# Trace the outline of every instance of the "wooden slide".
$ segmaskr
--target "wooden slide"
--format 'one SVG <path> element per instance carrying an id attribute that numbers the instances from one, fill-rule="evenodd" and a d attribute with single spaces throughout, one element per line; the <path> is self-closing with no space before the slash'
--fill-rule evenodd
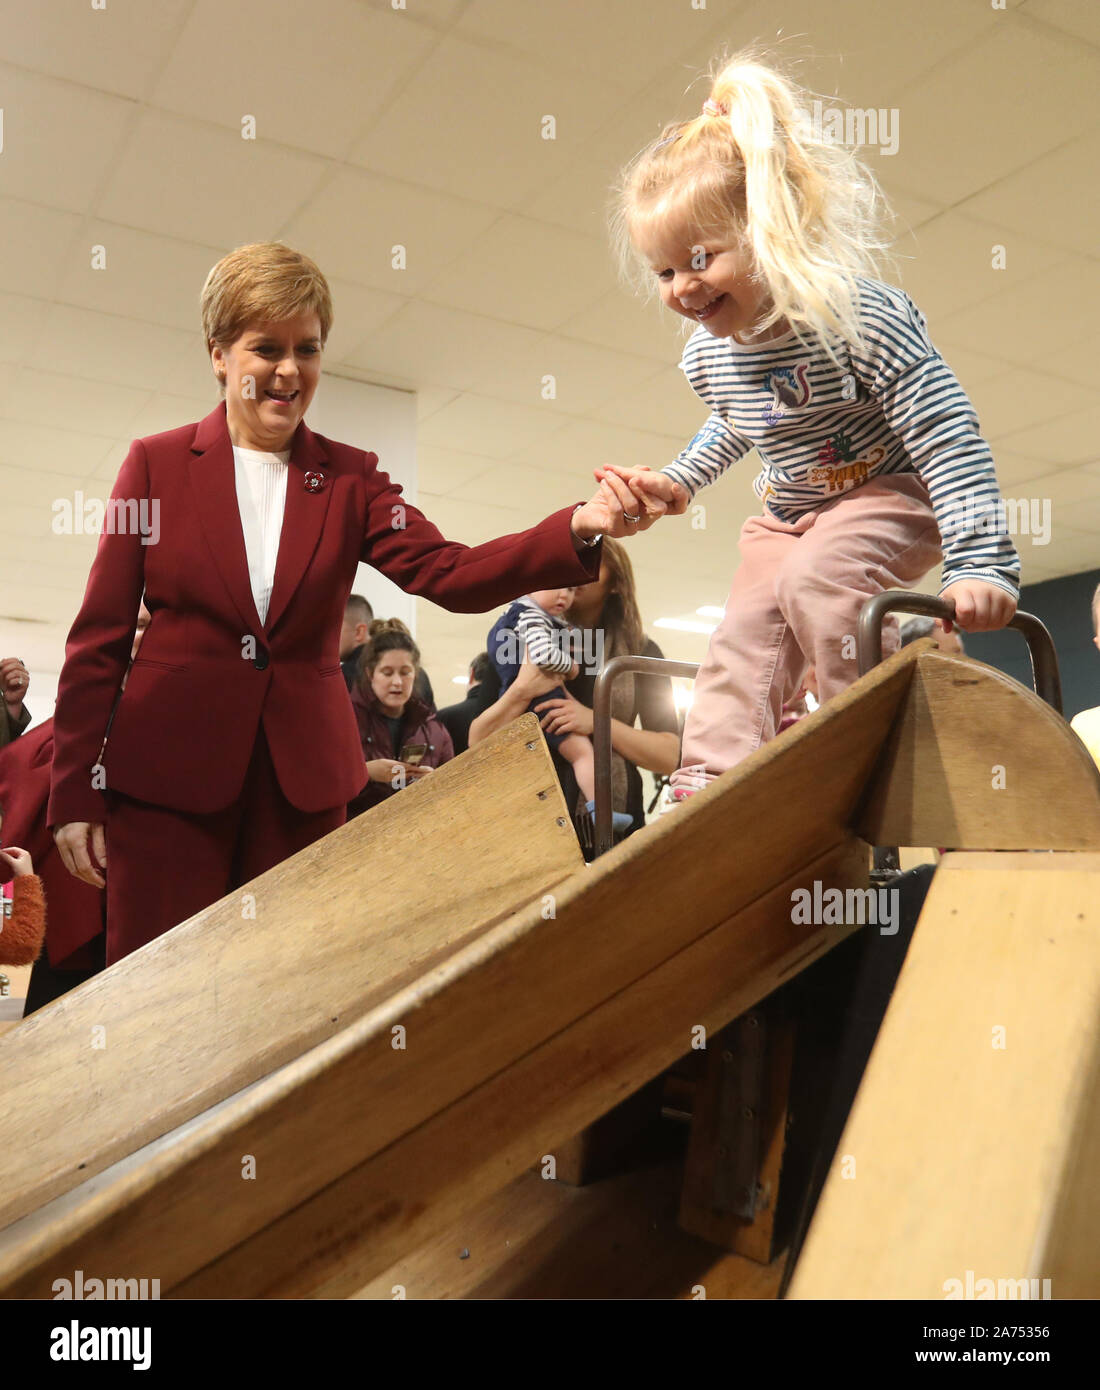
<path id="1" fill-rule="evenodd" d="M 978 1269 L 978 1277 L 1016 1277 L 1051 1250 L 1072 1270 L 1088 1156 L 1097 1154 L 1095 883 L 1100 845 L 1100 778 L 1082 745 L 1050 708 L 1001 673 L 923 642 L 910 645 L 689 802 L 586 867 L 533 716 L 527 716 L 416 786 L 253 881 L 0 1037 L 6 1141 L 0 1148 L 0 1296 L 49 1298 L 54 1280 L 85 1276 L 159 1279 L 162 1297 L 345 1297 L 549 1154 L 584 1127 L 836 944 L 855 925 L 803 922 L 792 895 L 866 886 L 869 843 L 1058 853 L 960 856 L 936 884 L 841 1148 L 855 1154 L 856 1180 L 830 1178 L 797 1275 L 795 1296 L 910 1295 L 908 1246 L 930 1247 L 920 1286 Z M 997 1245 L 994 1214 L 978 1245 L 946 1241 L 953 1222 L 978 1232 L 977 1191 L 1018 1243 Z M 885 1245 L 886 1211 L 896 1219 L 892 1261 L 870 1276 L 865 1246 Z"/>

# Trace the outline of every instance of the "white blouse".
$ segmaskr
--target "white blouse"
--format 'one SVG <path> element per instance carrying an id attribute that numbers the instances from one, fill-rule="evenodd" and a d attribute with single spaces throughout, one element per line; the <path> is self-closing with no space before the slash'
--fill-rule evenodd
<path id="1" fill-rule="evenodd" d="M 272 590 L 284 515 L 290 450 L 270 453 L 234 447 L 236 492 L 245 544 L 250 581 L 257 611 L 262 623 L 266 623 Z"/>

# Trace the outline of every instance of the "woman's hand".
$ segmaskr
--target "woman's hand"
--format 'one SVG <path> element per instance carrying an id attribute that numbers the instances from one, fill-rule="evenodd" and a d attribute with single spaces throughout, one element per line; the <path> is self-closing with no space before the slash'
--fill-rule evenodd
<path id="1" fill-rule="evenodd" d="M 509 693 L 514 693 L 517 698 L 522 697 L 523 707 L 537 696 L 557 687 L 561 684 L 562 676 L 554 673 L 545 672 L 525 656 L 515 680 L 509 689 Z"/>
<path id="2" fill-rule="evenodd" d="M 434 770 L 434 768 L 418 766 L 393 758 L 383 758 L 365 762 L 366 771 L 370 781 L 395 788 L 410 783 Z"/>
<path id="3" fill-rule="evenodd" d="M 0 860 L 4 861 L 11 869 L 14 877 L 32 875 L 34 871 L 32 858 L 29 852 L 19 847 L 9 847 L 5 849 L 0 849 Z"/>
<path id="4" fill-rule="evenodd" d="M 955 623 L 969 633 L 1005 628 L 1015 614 L 1017 603 L 1008 593 L 998 586 L 977 580 L 963 580 L 948 586 L 940 595 L 941 599 L 953 601 L 955 605 Z M 952 631 L 952 620 L 944 618 L 943 623 L 945 632 Z"/>
<path id="5" fill-rule="evenodd" d="M 88 844 L 90 835 L 92 853 L 99 866 L 106 867 L 107 855 L 104 824 L 99 823 L 71 822 L 58 827 L 54 830 L 54 840 L 65 868 L 76 878 L 101 889 L 105 887 L 105 881 L 89 855 Z"/>
<path id="6" fill-rule="evenodd" d="M 597 492 L 584 506 L 577 509 L 572 518 L 572 528 L 577 535 L 586 538 L 601 533 L 612 538 L 627 538 L 652 526 L 668 508 L 664 501 L 657 497 L 645 502 L 639 500 L 621 476 L 610 469 L 600 469 L 596 474 L 603 474 Z"/>
<path id="7" fill-rule="evenodd" d="M 547 733 L 560 734 L 574 733 L 588 736 L 592 735 L 594 724 L 593 711 L 567 693 L 565 698 L 558 697 L 539 703 L 535 708 L 540 717 L 540 725 Z"/>
<path id="8" fill-rule="evenodd" d="M 656 518 L 662 514 L 677 515 L 684 514 L 690 502 L 690 496 L 686 489 L 667 474 L 655 471 L 644 465 L 631 468 L 625 468 L 612 464 L 594 471 L 596 478 L 604 482 L 616 476 L 625 482 L 634 496 L 641 502 L 645 510 Z M 637 512 L 637 507 L 631 507 L 631 512 Z"/>

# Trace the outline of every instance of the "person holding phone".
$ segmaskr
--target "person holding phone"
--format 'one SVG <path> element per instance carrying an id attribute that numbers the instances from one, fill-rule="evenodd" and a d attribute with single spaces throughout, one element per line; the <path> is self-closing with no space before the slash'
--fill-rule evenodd
<path id="1" fill-rule="evenodd" d="M 420 665 L 420 652 L 410 632 L 398 619 L 371 621 L 367 641 L 360 656 L 358 675 L 350 695 L 359 730 L 365 764 L 366 782 L 357 797 L 347 806 L 349 820 L 423 779 L 455 756 L 451 737 L 432 707 L 412 693 Z"/>

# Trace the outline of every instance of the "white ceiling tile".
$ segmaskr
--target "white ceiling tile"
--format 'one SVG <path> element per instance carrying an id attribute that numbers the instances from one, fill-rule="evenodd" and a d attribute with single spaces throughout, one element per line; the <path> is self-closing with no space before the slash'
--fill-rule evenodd
<path id="1" fill-rule="evenodd" d="M 896 156 L 869 159 L 877 171 L 887 161 L 902 187 L 956 204 L 1061 145 L 1085 125 L 1100 75 L 1100 55 L 1055 30 L 1042 30 L 993 15 L 990 34 L 946 60 L 906 88 L 898 100 L 900 143 Z M 914 9 L 913 15 L 925 23 L 924 13 Z"/>
<path id="2" fill-rule="evenodd" d="M 646 299 L 624 286 L 617 285 L 610 292 L 559 325 L 558 332 L 564 336 L 591 342 L 626 353 L 631 353 L 650 359 L 655 363 L 678 362 L 691 329 L 686 320 L 666 309 L 658 298 Z"/>
<path id="3" fill-rule="evenodd" d="M 1081 388 L 1058 378 L 1018 369 L 1007 372 L 974 386 L 968 393 L 976 409 L 982 431 L 986 438 L 1000 441 L 1022 429 L 1054 419 L 1064 412 L 1075 412 L 1083 406 Z M 952 355 L 948 349 L 944 354 L 949 363 Z M 1006 445 L 1008 452 L 1016 452 Z"/>
<path id="4" fill-rule="evenodd" d="M 213 402 L 204 398 L 178 396 L 166 393 L 158 393 L 148 399 L 131 420 L 129 426 L 130 439 L 143 438 L 175 429 L 187 423 L 201 421 L 213 408 Z M 111 460 L 114 470 L 111 476 L 115 476 L 122 460 L 118 459 L 116 463 L 112 452 Z M 101 463 L 100 472 L 107 464 Z"/>
<path id="5" fill-rule="evenodd" d="M 456 492 L 467 502 L 498 505 L 507 499 L 519 499 L 531 510 L 528 526 L 554 511 L 587 499 L 591 492 L 577 486 L 577 481 L 553 470 L 544 470 L 511 462 L 505 463 L 489 460 L 489 467 Z"/>
<path id="6" fill-rule="evenodd" d="M 115 159 L 122 136 L 135 114 L 133 102 L 37 74 L 25 72 L 0 64 L 3 99 L 3 156 L 0 160 L 0 195 L 84 213 Z"/>
<path id="7" fill-rule="evenodd" d="M 455 399 L 459 392 L 450 388 L 424 386 L 417 389 L 417 422 L 425 420 L 441 408 Z"/>
<path id="8" fill-rule="evenodd" d="M 513 50 L 546 67 L 581 72 L 612 85 L 632 89 L 656 77 L 667 63 L 670 48 L 686 43 L 697 18 L 680 0 L 647 0 L 643 18 L 636 0 L 601 0 L 597 24 L 590 0 L 555 0 L 554 5 L 516 5 L 513 0 L 472 0 L 454 26 L 455 35 Z"/>
<path id="9" fill-rule="evenodd" d="M 179 369 L 185 357 L 201 356 L 202 350 L 198 334 L 128 318 L 60 304 L 53 305 L 35 351 L 27 356 L 28 365 L 50 374 L 58 374 L 131 388 L 143 399 L 147 392 L 163 389 Z"/>
<path id="10" fill-rule="evenodd" d="M 43 299 L 52 298 L 59 282 L 74 254 L 74 243 L 81 225 L 81 217 L 71 212 L 47 208 L 0 197 L 0 244 L 5 249 L 0 261 L 0 290 Z"/>
<path id="11" fill-rule="evenodd" d="M 1078 531 L 1057 521 L 1053 542 L 1049 550 L 1041 553 L 1057 557 L 1057 567 L 1064 573 L 1074 573 L 1095 569 L 1100 563 L 1100 536 L 1095 532 Z"/>
<path id="12" fill-rule="evenodd" d="M 220 124 L 239 134 L 243 117 L 253 116 L 259 138 L 343 159 L 371 117 L 378 113 L 438 40 L 410 16 L 372 11 L 353 0 L 311 0 L 308 19 L 297 5 L 273 4 L 268 0 L 235 0 L 229 7 L 216 0 L 198 0 L 153 91 L 152 105 Z M 302 90 L 305 100 L 288 100 L 288 92 Z"/>
<path id="13" fill-rule="evenodd" d="M 1029 491 L 1033 482 L 1048 475 L 1051 471 L 1049 461 L 1042 461 L 1017 455 L 1004 448 L 999 443 L 992 449 L 998 482 L 1003 496 L 1015 495 L 1016 491 Z"/>
<path id="14" fill-rule="evenodd" d="M 543 376 L 555 379 L 545 389 L 557 392 L 551 404 L 566 415 L 586 415 L 597 410 L 609 400 L 626 393 L 644 397 L 643 383 L 650 383 L 660 372 L 659 366 L 651 360 L 581 342 L 559 334 L 551 334 L 541 344 Z"/>
<path id="15" fill-rule="evenodd" d="M 20 162 L 0 160 L 0 310 L 7 330 L 0 360 L 0 484 L 5 496 L 5 569 L 28 623 L 5 624 L 55 672 L 94 552 L 96 538 L 50 534 L 48 509 L 57 496 L 108 493 L 132 438 L 201 417 L 218 401 L 198 327 L 197 297 L 208 268 L 235 243 L 278 236 L 315 257 L 332 282 L 337 314 L 325 370 L 418 391 L 420 489 L 426 512 L 453 538 L 471 543 L 528 526 L 560 504 L 594 492 L 593 466 L 611 461 L 662 467 L 684 446 L 702 409 L 676 366 L 684 340 L 680 321 L 621 286 L 606 225 L 610 191 L 624 164 L 671 119 L 695 114 L 706 90 L 700 72 L 723 45 L 784 31 L 778 48 L 819 92 L 840 91 L 851 103 L 900 107 L 900 155 L 867 154 L 900 218 L 901 279 L 929 318 L 933 339 L 975 400 L 1007 497 L 1049 499 L 1055 518 L 1049 547 L 1020 538 L 1028 579 L 1095 567 L 1100 549 L 1100 465 L 1056 466 L 1091 454 L 1097 309 L 1094 224 L 1084 172 L 1096 166 L 1094 17 L 1062 0 L 1010 0 L 1009 12 L 936 0 L 906 9 L 859 0 L 789 0 L 781 14 L 761 0 L 695 9 L 676 0 L 652 0 L 644 23 L 621 1 L 563 0 L 542 8 L 497 0 L 325 0 L 300 15 L 301 47 L 283 5 L 241 0 L 210 21 L 211 0 L 111 0 L 106 11 L 26 6 L 4 28 L 22 111 L 49 85 L 67 118 L 29 131 L 9 106 L 8 141 L 19 138 Z M 726 598 L 744 518 L 755 512 L 755 455 L 702 496 L 704 529 L 671 518 L 630 543 L 645 623 Z M 444 698 L 457 698 L 447 683 L 483 645 L 491 617 L 454 615 L 417 603 L 424 660 Z M 128 144 L 112 151 L 124 97 L 144 101 L 187 113 L 143 110 Z M 706 638 L 655 630 L 668 655 L 699 660 Z M 979 250 L 1005 244 L 1009 268 L 994 275 Z M 530 392 L 548 370 L 559 379 L 553 403 Z M 258 115 L 260 141 L 238 140 L 243 112 Z M 107 190 L 88 223 L 60 207 L 87 208 L 98 186 Z M 538 118 L 556 115 L 558 140 L 538 139 Z M 91 245 L 107 246 L 108 270 L 90 271 Z M 332 162 L 348 151 L 385 175 Z M 408 270 L 391 268 L 393 245 L 408 248 Z M 66 79 L 64 90 L 32 79 L 30 69 Z M 260 70 L 266 83 L 248 103 L 249 72 Z M 369 62 L 354 59 L 368 34 Z"/>
<path id="16" fill-rule="evenodd" d="M 988 381 L 997 376 L 1004 375 L 1007 365 L 1004 361 L 984 353 L 975 352 L 956 346 L 945 348 L 940 344 L 933 324 L 931 325 L 933 342 L 940 354 L 959 380 L 964 389 L 968 392 L 977 384 Z"/>
<path id="17" fill-rule="evenodd" d="M 556 227 L 509 215 L 500 218 L 471 249 L 426 284 L 425 296 L 434 301 L 470 311 L 506 315 L 511 320 L 533 328 L 554 329 L 604 295 L 614 284 L 606 253 L 599 243 Z"/>
<path id="18" fill-rule="evenodd" d="M 164 66 L 183 20 L 194 0 L 158 0 L 154 5 L 145 0 L 112 0 L 99 9 L 89 4 L 39 4 L 9 7 L 4 16 L 4 41 L 7 54 L 26 68 L 68 79 L 79 84 L 137 99 L 146 98 L 156 73 Z"/>
<path id="19" fill-rule="evenodd" d="M 1094 404 L 1087 408 L 1059 416 L 1038 427 L 1003 436 L 1003 445 L 1017 455 L 1045 460 L 1048 465 L 1069 466 L 1100 461 L 1100 404 Z"/>
<path id="20" fill-rule="evenodd" d="M 42 418 L 63 418 L 74 425 L 72 429 L 22 422 L 10 418 L 0 420 L 0 463 L 16 467 L 32 466 L 78 478 L 88 477 L 96 469 L 111 441 L 80 424 L 77 412 L 60 414 L 55 403 L 52 410 Z M 94 413 L 94 402 L 81 401 L 77 404 L 87 407 Z M 74 390 L 80 393 L 89 383 L 75 383 Z M 121 388 L 104 388 L 110 393 Z"/>
<path id="21" fill-rule="evenodd" d="M 1001 229 L 950 210 L 925 223 L 895 246 L 896 253 L 910 259 L 900 259 L 900 284 L 926 316 L 934 337 L 937 320 L 1015 288 L 1065 259 L 1065 255 L 1057 249 L 1015 234 L 1006 239 Z"/>
<path id="22" fill-rule="evenodd" d="M 944 315 L 937 325 L 937 337 L 945 343 L 954 343 L 981 352 L 996 346 L 998 355 L 1022 366 L 1057 370 L 1057 361 L 1066 346 L 1092 333 L 1100 313 L 1100 279 L 1095 272 L 1095 264 L 1082 257 L 1071 257 L 1046 271 L 958 313 Z"/>
<path id="23" fill-rule="evenodd" d="M 33 352 L 38 342 L 46 320 L 48 305 L 46 301 L 13 294 L 0 294 L 0 321 L 4 326 L 4 331 L 0 335 L 0 363 L 11 364 L 22 362 Z"/>
<path id="24" fill-rule="evenodd" d="M 1100 47 L 1100 12 L 1095 5 L 1085 0 L 1022 0 L 1020 13 L 1030 19 L 1059 28 L 1070 34 L 1084 39 L 1096 47 Z"/>
<path id="25" fill-rule="evenodd" d="M 591 470 L 613 462 L 627 466 L 644 465 L 658 469 L 671 461 L 682 448 L 684 441 L 678 437 L 667 437 L 648 431 L 612 425 L 588 419 L 566 423 L 548 443 L 541 441 L 517 448 L 511 457 L 520 463 L 578 474 L 587 480 L 590 494 L 597 488 Z"/>
<path id="26" fill-rule="evenodd" d="M 434 414 L 420 427 L 418 438 L 425 444 L 471 453 L 480 453 L 494 459 L 501 459 L 537 443 L 547 444 L 551 436 L 563 430 L 562 417 L 547 409 L 467 394 L 463 394 Z"/>
<path id="27" fill-rule="evenodd" d="M 1034 238 L 1056 248 L 1095 256 L 1097 245 L 1097 227 L 1100 222 L 1100 196 L 1095 171 L 1100 164 L 1100 136 L 1092 133 L 1074 140 L 981 190 L 959 206 L 963 212 L 1002 228 L 1001 242 L 1006 246 L 1010 266 L 1021 238 Z"/>
<path id="28" fill-rule="evenodd" d="M 429 302 L 410 302 L 372 336 L 344 357 L 349 365 L 370 372 L 376 369 L 421 383 L 462 391 L 477 388 L 485 394 L 532 405 L 540 404 L 541 375 L 547 370 L 546 334 L 499 319 L 463 312 Z"/>
<path id="29" fill-rule="evenodd" d="M 396 7 L 393 0 L 361 0 L 369 8 L 382 11 L 403 21 L 410 20 L 415 16 L 415 22 L 441 30 L 448 29 L 470 0 L 412 0 L 403 0 L 403 8 Z"/>
<path id="30" fill-rule="evenodd" d="M 70 261 L 57 289 L 57 298 L 68 304 L 113 315 L 121 315 L 190 332 L 201 355 L 202 345 L 199 297 L 208 272 L 224 254 L 221 250 L 93 219 L 84 230 L 78 255 Z M 104 248 L 93 258 L 92 247 Z"/>
<path id="31" fill-rule="evenodd" d="M 139 409 L 149 400 L 151 392 L 145 388 L 93 381 L 64 374 L 26 368 L 20 378 L 18 403 L 5 410 L 6 417 L 16 423 L 32 425 L 40 421 L 47 420 L 71 433 L 101 438 L 127 432 Z"/>
<path id="32" fill-rule="evenodd" d="M 596 78 L 581 78 L 489 47 L 447 37 L 438 44 L 409 83 L 393 99 L 350 154 L 350 162 L 395 178 L 413 179 L 422 186 L 504 209 L 514 208 L 544 182 L 559 177 L 581 154 L 592 131 L 612 118 L 620 92 Z M 554 120 L 553 138 L 547 138 L 549 116 Z"/>
<path id="33" fill-rule="evenodd" d="M 467 454 L 456 450 L 427 445 L 418 441 L 417 452 L 417 496 L 425 495 L 440 498 L 453 494 L 464 495 L 464 490 L 472 481 L 496 466 L 497 460 L 482 454 Z"/>
<path id="34" fill-rule="evenodd" d="M 731 47 L 741 38 L 759 39 L 795 68 L 798 81 L 825 96 L 834 94 L 856 107 L 895 106 L 905 86 L 963 47 L 995 31 L 1003 16 L 981 6 L 961 7 L 953 0 L 923 0 L 920 6 L 869 3 L 865 0 L 837 0 L 825 7 L 813 0 L 786 0 L 781 8 L 760 0 L 737 12 L 735 32 L 728 37 Z M 717 29 L 725 40 L 728 22 Z"/>
<path id="35" fill-rule="evenodd" d="M 348 353 L 370 336 L 378 333 L 382 326 L 396 315 L 407 301 L 398 294 L 367 288 L 326 275 L 332 296 L 334 313 L 333 327 L 324 350 L 325 370 L 337 370 Z"/>
<path id="36" fill-rule="evenodd" d="M 406 297 L 416 294 L 478 239 L 499 215 L 494 209 L 358 170 L 341 170 L 328 178 L 286 226 L 285 239 L 311 256 L 327 276 Z M 395 269 L 395 247 L 403 248 L 405 266 Z"/>
<path id="37" fill-rule="evenodd" d="M 678 367 L 670 367 L 660 371 L 646 380 L 644 390 L 631 389 L 608 399 L 606 403 L 590 412 L 592 418 L 608 423 L 651 430 L 666 437 L 680 435 L 686 445 L 709 415 L 708 407 L 695 393 Z"/>
<path id="38" fill-rule="evenodd" d="M 278 237 L 292 217 L 328 176 L 328 166 L 319 158 L 269 144 L 262 139 L 248 140 L 212 125 L 147 109 L 137 124 L 94 211 L 103 219 L 203 244 L 231 247 Z"/>

